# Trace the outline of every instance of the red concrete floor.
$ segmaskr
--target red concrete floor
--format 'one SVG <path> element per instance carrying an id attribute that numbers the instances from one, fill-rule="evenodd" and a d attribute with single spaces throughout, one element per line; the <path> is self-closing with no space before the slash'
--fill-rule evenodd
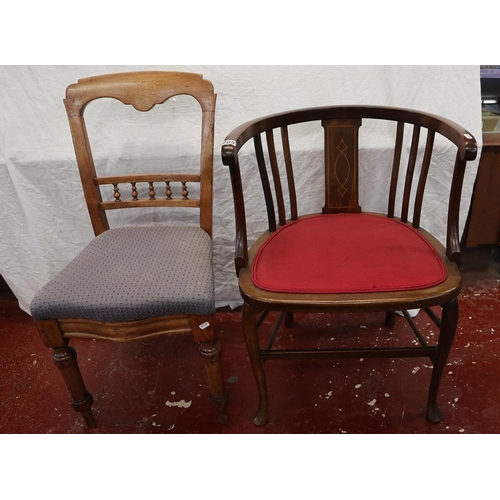
<path id="1" fill-rule="evenodd" d="M 0 301 L 0 433 L 10 434 L 349 434 L 484 434 L 500 432 L 500 302 L 500 276 L 498 267 L 493 266 L 486 272 L 465 272 L 458 332 L 440 392 L 440 405 L 445 417 L 441 424 L 432 424 L 424 417 L 431 370 L 429 360 L 424 358 L 309 361 L 276 361 L 265 363 L 271 404 L 269 424 L 261 428 L 253 426 L 252 418 L 257 406 L 257 395 L 240 328 L 240 312 L 220 311 L 217 319 L 223 353 L 223 369 L 230 400 L 227 406 L 229 421 L 224 425 L 217 423 L 216 410 L 208 400 L 204 369 L 195 344 L 190 337 L 177 336 L 123 344 L 75 339 L 71 344 L 77 349 L 81 369 L 88 388 L 94 398 L 94 412 L 98 425 L 88 431 L 78 414 L 71 409 L 67 392 L 51 358 L 51 353 L 41 342 L 31 317 L 20 310 L 14 297 L 5 293 Z M 322 343 L 333 342 L 359 344 L 370 337 L 394 345 L 397 337 L 413 338 L 404 318 L 398 317 L 394 329 L 385 328 L 383 315 L 328 316 L 324 315 L 298 315 L 296 319 L 296 328 L 281 335 L 279 342 L 300 345 L 314 331 Z M 416 318 L 417 323 L 431 324 L 423 311 Z M 429 340 L 433 338 L 437 329 L 432 325 Z"/>

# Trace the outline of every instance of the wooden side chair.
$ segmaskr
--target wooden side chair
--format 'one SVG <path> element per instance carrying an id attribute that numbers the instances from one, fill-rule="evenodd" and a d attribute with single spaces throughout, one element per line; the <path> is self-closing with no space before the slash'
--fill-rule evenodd
<path id="1" fill-rule="evenodd" d="M 229 167 L 234 199 L 236 234 L 235 262 L 243 304 L 242 318 L 244 335 L 259 394 L 259 406 L 253 421 L 257 425 L 265 425 L 270 417 L 264 363 L 269 360 L 319 358 L 429 357 L 433 364 L 428 400 L 427 418 L 434 423 L 443 420 L 437 402 L 439 386 L 457 326 L 460 287 L 459 207 L 466 163 L 476 157 L 476 141 L 468 131 L 447 119 L 414 110 L 371 106 L 334 106 L 291 111 L 259 118 L 241 125 L 228 135 L 222 146 L 222 161 Z M 293 313 L 351 313 L 374 312 L 384 313 L 387 326 L 393 326 L 396 311 L 402 311 L 418 339 L 418 346 L 391 347 L 376 345 L 352 349 L 330 348 L 304 349 L 272 348 L 283 317 L 286 327 L 293 327 Z M 383 121 L 382 131 L 392 130 L 394 146 L 388 166 L 372 163 L 367 171 L 388 172 L 386 185 L 387 209 L 384 213 L 364 213 L 358 202 L 358 155 L 361 126 L 367 119 Z M 300 148 L 292 149 L 294 125 L 307 123 L 307 131 L 313 127 L 315 121 L 324 138 L 324 206 L 320 214 L 299 214 L 300 199 L 296 194 L 294 169 L 312 167 L 296 161 Z M 433 167 L 432 152 L 437 136 L 455 150 L 449 198 L 441 201 L 448 206 L 446 246 L 421 227 L 420 222 L 428 172 Z M 242 172 L 255 168 L 259 171 L 267 213 L 261 215 L 269 230 L 260 235 L 248 235 Z M 408 311 L 422 308 L 439 328 L 439 342 L 433 343 L 420 331 Z M 270 311 L 279 311 L 279 320 L 266 346 L 260 345 L 259 328 Z M 249 250 L 247 241 L 250 237 L 259 237 Z M 253 225 L 259 217 L 252 211 Z"/>
<path id="2" fill-rule="evenodd" d="M 74 349 L 68 345 L 73 336 L 122 342 L 162 335 L 191 333 L 196 341 L 207 372 L 210 398 L 216 405 L 220 423 L 227 420 L 225 409 L 227 394 L 223 385 L 220 362 L 221 350 L 216 334 L 214 317 L 215 309 L 212 252 L 212 194 L 214 118 L 216 99 L 212 84 L 200 75 L 189 73 L 154 71 L 104 75 L 83 79 L 68 87 L 64 102 L 68 117 L 84 193 L 94 232 L 96 237 L 58 274 L 37 293 L 31 304 L 31 311 L 44 344 L 54 350 L 53 358 L 68 388 L 73 408 L 81 414 L 88 427 L 96 425 L 91 409 L 93 400 L 83 381 Z M 178 95 L 192 96 L 201 106 L 201 148 L 199 173 L 181 173 L 176 162 L 169 172 L 158 174 L 123 174 L 121 169 L 115 176 L 99 177 L 96 172 L 84 118 L 85 107 L 99 98 L 113 98 L 144 113 Z M 106 211 L 140 207 L 187 207 L 199 209 L 199 225 L 154 225 L 146 227 L 119 227 L 110 229 Z M 189 183 L 199 184 L 199 197 L 188 196 Z M 113 196 L 104 197 L 100 189 L 107 189 Z"/>

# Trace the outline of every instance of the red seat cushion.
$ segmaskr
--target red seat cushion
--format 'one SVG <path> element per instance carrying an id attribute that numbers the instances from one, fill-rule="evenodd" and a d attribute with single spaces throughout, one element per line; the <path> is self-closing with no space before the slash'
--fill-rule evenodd
<path id="1" fill-rule="evenodd" d="M 259 288 L 270 291 L 296 293 L 345 293 L 398 291 L 427 288 L 443 282 L 447 276 L 446 269 L 439 255 L 426 239 L 411 227 L 397 220 L 368 214 L 329 214 L 315 216 L 288 223 L 271 235 L 257 253 L 252 269 L 252 281 Z"/>

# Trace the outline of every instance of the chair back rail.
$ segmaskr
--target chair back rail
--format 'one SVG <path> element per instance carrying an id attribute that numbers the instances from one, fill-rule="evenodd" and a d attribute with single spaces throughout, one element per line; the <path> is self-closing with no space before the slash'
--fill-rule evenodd
<path id="1" fill-rule="evenodd" d="M 69 121 L 84 193 L 94 231 L 96 236 L 109 229 L 106 211 L 124 208 L 155 207 L 194 207 L 200 209 L 200 225 L 208 234 L 212 235 L 212 185 L 214 126 L 214 119 L 216 96 L 213 91 L 213 85 L 201 75 L 179 72 L 144 71 L 140 72 L 111 74 L 82 79 L 68 87 L 64 101 Z M 128 175 L 108 177 L 98 177 L 96 171 L 83 113 L 87 105 L 96 99 L 105 98 L 116 99 L 142 112 L 148 111 L 158 104 L 178 95 L 190 95 L 200 104 L 202 114 L 200 174 L 177 173 Z M 189 197 L 189 183 L 200 183 L 199 198 L 193 199 Z M 111 185 L 113 201 L 103 201 L 101 190 L 103 185 Z M 145 183 L 149 195 L 143 200 L 139 195 L 137 183 Z M 129 185 L 130 197 L 124 201 L 123 184 Z"/>
<path id="2" fill-rule="evenodd" d="M 447 257 L 458 264 L 460 256 L 458 220 L 461 192 L 466 163 L 476 157 L 477 151 L 476 141 L 466 129 L 451 121 L 432 114 L 400 108 L 369 106 L 336 106 L 332 107 L 310 108 L 271 115 L 248 122 L 235 129 L 226 138 L 222 147 L 222 161 L 230 170 L 235 211 L 236 235 L 235 261 L 237 272 L 247 266 L 248 254 L 245 208 L 238 154 L 243 145 L 252 138 L 266 206 L 269 231 L 273 232 L 287 221 L 281 174 L 285 176 L 288 188 L 290 220 L 296 220 L 298 216 L 297 199 L 290 146 L 289 127 L 299 123 L 320 121 L 325 130 L 325 206 L 322 213 L 359 212 L 361 208 L 358 203 L 358 131 L 363 119 L 377 119 L 396 122 L 393 159 L 388 189 L 387 216 L 394 219 L 395 215 L 399 177 L 403 181 L 400 218 L 403 222 L 412 223 L 413 228 L 419 228 L 426 184 L 431 162 L 436 133 L 446 138 L 456 146 L 457 151 L 449 196 L 446 241 Z M 401 164 L 405 133 L 409 130 L 411 137 L 407 166 L 403 170 Z M 280 169 L 274 131 L 281 132 L 281 142 L 284 167 Z M 417 171 L 418 181 L 413 202 L 412 221 L 409 220 L 412 190 Z M 420 139 L 425 135 L 425 148 L 421 162 L 418 161 Z M 261 135 L 266 137 L 268 164 Z"/>

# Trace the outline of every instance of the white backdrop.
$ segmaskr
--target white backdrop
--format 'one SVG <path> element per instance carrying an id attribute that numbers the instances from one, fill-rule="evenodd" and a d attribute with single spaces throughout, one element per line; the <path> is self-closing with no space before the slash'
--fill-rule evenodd
<path id="1" fill-rule="evenodd" d="M 217 97 L 214 162 L 214 255 L 217 306 L 241 304 L 233 263 L 234 224 L 229 175 L 220 158 L 220 147 L 226 135 L 242 122 L 267 114 L 305 107 L 339 104 L 374 104 L 413 108 L 444 116 L 467 128 L 481 144 L 481 128 L 479 66 L 208 66 L 0 66 L 0 185 L 1 207 L 0 234 L 0 272 L 17 297 L 21 308 L 26 311 L 34 294 L 90 241 L 93 235 L 79 180 L 69 128 L 62 100 L 67 86 L 81 78 L 99 74 L 149 69 L 178 70 L 200 73 L 214 84 Z M 128 160 L 130 144 L 138 145 L 137 135 L 117 136 L 108 131 L 109 122 L 104 114 L 93 114 L 88 115 L 95 125 L 96 153 L 96 164 L 105 170 L 114 159 Z M 443 239 L 445 216 L 432 206 L 423 213 L 422 224 Z M 477 160 L 467 169 L 460 222 L 464 226 L 477 167 Z M 377 209 L 375 179 L 366 181 L 360 188 L 361 204 L 365 210 Z M 110 216 L 112 226 L 123 223 L 148 224 L 157 222 L 151 214 Z M 258 220 L 252 221 L 252 213 L 261 208 L 260 196 L 251 196 L 247 210 L 250 220 L 250 240 L 263 227 Z M 167 129 L 169 140 L 182 142 L 182 127 L 174 121 L 174 125 Z M 311 188 L 311 178 L 306 175 L 297 181 L 303 195 Z M 439 200 L 440 180 L 430 178 L 432 198 Z M 156 165 L 160 151 L 153 149 L 149 166 L 132 164 L 139 170 Z M 311 197 L 311 204 L 304 200 L 304 209 L 319 210 L 322 200 Z M 111 104 L 107 110 L 127 124 L 128 115 L 123 115 Z M 316 189 L 322 189 L 319 182 L 312 182 Z M 252 183 L 246 189 L 252 195 Z"/>

